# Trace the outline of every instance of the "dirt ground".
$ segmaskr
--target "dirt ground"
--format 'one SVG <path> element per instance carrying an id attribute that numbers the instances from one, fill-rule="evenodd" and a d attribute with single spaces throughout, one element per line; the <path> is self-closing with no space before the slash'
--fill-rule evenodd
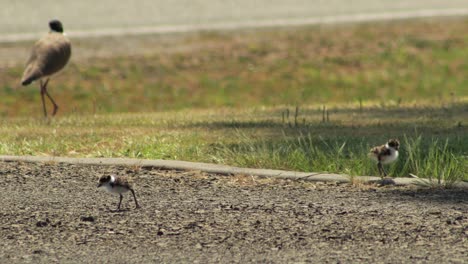
<path id="1" fill-rule="evenodd" d="M 437 190 L 412 187 L 385 187 L 263 179 L 244 175 L 230 176 L 212 175 L 198 172 L 167 171 L 139 168 L 31 163 L 1 162 L 0 167 L 0 263 L 98 263 L 102 262 L 123 263 L 239 263 L 252 262 L 287 263 L 466 263 L 468 259 L 468 192 L 464 190 Z M 135 209 L 129 194 L 124 197 L 123 211 L 115 212 L 119 197 L 96 188 L 98 176 L 111 173 L 132 176 L 142 209 Z"/>

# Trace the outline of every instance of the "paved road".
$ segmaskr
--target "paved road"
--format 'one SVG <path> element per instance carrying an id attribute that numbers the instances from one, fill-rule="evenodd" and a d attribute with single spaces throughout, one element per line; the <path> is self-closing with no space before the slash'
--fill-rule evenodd
<path id="1" fill-rule="evenodd" d="M 152 0 L 122 1 L 106 0 L 97 1 L 85 0 L 81 1 L 67 0 L 62 1 L 48 0 L 37 1 L 33 0 L 2 0 L 0 4 L 0 41 L 29 40 L 35 39 L 44 32 L 46 26 L 45 22 L 54 17 L 63 20 L 70 34 L 75 36 L 83 36 L 109 34 L 160 32 L 188 31 L 207 28 L 211 29 L 216 28 L 224 29 L 228 28 L 276 25 L 323 23 L 376 19 L 383 19 L 420 16 L 449 15 L 468 15 L 468 0 L 415 0 L 411 1 L 403 0 L 356 0 L 352 1 L 344 0 L 253 0 Z"/>
<path id="2" fill-rule="evenodd" d="M 381 187 L 365 185 L 329 184 L 265 179 L 243 175 L 222 176 L 191 171 L 170 171 L 147 168 L 116 166 L 96 166 L 44 163 L 0 162 L 0 263 L 244 263 L 466 263 L 468 224 L 468 193 L 463 190 L 448 190 L 407 187 Z M 104 174 L 127 175 L 133 179 L 141 209 L 136 209 L 133 200 L 126 193 L 122 205 L 123 211 L 114 212 L 119 197 L 96 189 L 97 177 Z"/>

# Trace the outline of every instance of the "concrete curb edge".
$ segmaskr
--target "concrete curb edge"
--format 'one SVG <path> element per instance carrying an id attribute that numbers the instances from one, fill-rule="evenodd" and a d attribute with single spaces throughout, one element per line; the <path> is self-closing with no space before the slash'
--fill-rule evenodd
<path id="1" fill-rule="evenodd" d="M 216 164 L 170 160 L 154 160 L 142 159 L 120 158 L 76 158 L 62 157 L 40 156 L 14 156 L 0 155 L 0 161 L 7 162 L 13 162 L 17 161 L 28 162 L 60 163 L 84 165 L 132 166 L 173 170 L 193 170 L 226 175 L 236 175 L 241 174 L 272 178 L 312 181 L 335 182 L 345 183 L 350 182 L 354 179 L 360 182 L 380 182 L 382 178 L 373 176 L 356 176 L 352 177 L 348 175 L 341 174 L 321 173 L 312 173 L 292 171 L 265 169 L 259 169 L 245 168 Z M 395 185 L 436 185 L 427 179 L 417 178 L 393 178 Z M 468 189 L 468 182 L 458 182 L 455 186 L 460 188 L 464 188 Z"/>

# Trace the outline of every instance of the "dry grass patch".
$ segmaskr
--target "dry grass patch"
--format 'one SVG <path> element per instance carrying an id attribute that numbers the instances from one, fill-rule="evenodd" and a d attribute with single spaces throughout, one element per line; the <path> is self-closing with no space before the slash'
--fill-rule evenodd
<path id="1" fill-rule="evenodd" d="M 233 107 L 249 107 L 253 105 L 306 105 L 319 102 L 323 104 L 376 101 L 386 103 L 390 100 L 401 102 L 424 99 L 428 100 L 466 97 L 465 59 L 466 55 L 465 35 L 467 19 L 422 20 L 357 24 L 346 26 L 319 26 L 222 33 L 209 32 L 179 36 L 152 36 L 136 37 L 131 39 L 132 50 L 141 50 L 136 53 L 106 48 L 107 56 L 98 51 L 85 53 L 81 51 L 99 49 L 99 41 L 105 43 L 107 39 L 80 40 L 74 43 L 76 52 L 69 67 L 51 83 L 51 91 L 61 107 L 59 114 L 94 114 L 114 112 L 138 112 L 159 111 L 192 108 Z M 18 89 L 24 61 L 20 60 L 17 65 L 4 65 L 0 72 L 4 88 L 0 92 L 3 102 L 0 114 L 4 116 L 20 116 L 38 112 L 40 99 L 37 88 Z M 15 54 L 12 46 L 0 46 L 0 53 Z"/>

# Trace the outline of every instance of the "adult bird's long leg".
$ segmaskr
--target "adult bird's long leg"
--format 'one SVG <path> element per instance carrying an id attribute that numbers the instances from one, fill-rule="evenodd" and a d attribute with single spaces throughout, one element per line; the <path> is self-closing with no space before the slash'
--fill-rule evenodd
<path id="1" fill-rule="evenodd" d="M 137 201 L 135 193 L 133 189 L 130 189 L 130 190 L 132 193 L 135 201 L 136 207 L 136 208 L 140 208 L 140 207 Z"/>
<path id="2" fill-rule="evenodd" d="M 45 83 L 44 88 L 45 93 L 49 99 L 51 101 L 53 105 L 53 109 L 52 116 L 55 116 L 56 112 L 57 114 L 58 106 L 53 99 L 49 94 L 47 90 L 47 85 L 49 81 L 49 79 L 47 79 Z"/>
<path id="3" fill-rule="evenodd" d="M 46 108 L 44 95 L 46 90 L 45 89 L 45 84 L 46 86 L 48 82 L 48 78 L 44 85 L 43 80 L 40 80 L 40 90 L 41 98 L 43 106 L 44 115 L 47 119 L 47 110 Z"/>

